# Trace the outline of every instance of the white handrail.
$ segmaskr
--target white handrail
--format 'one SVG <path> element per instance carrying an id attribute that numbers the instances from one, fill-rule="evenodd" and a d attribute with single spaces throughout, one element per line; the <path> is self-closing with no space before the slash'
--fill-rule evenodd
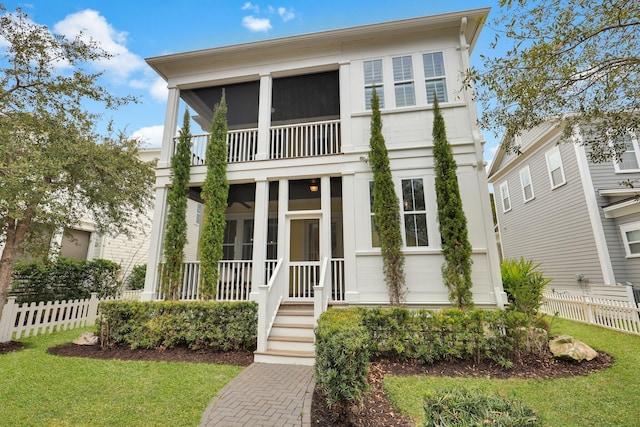
<path id="1" fill-rule="evenodd" d="M 314 292 L 314 324 L 317 326 L 318 319 L 323 312 L 327 310 L 330 297 L 331 297 L 331 286 L 327 287 L 326 285 L 327 279 L 331 277 L 327 272 L 329 264 L 329 258 L 323 257 L 321 264 L 318 285 L 313 286 Z"/>
<path id="2" fill-rule="evenodd" d="M 280 305 L 284 297 L 283 287 L 282 285 L 283 281 L 279 274 L 283 263 L 283 259 L 279 259 L 273 272 L 267 284 L 259 286 L 258 330 L 257 347 L 257 351 L 262 352 L 267 351 L 267 341 Z"/>

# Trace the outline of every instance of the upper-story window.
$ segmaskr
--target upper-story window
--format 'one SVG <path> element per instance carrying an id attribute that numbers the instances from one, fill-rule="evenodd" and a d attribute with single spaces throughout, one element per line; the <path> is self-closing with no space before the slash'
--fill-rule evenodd
<path id="1" fill-rule="evenodd" d="M 528 164 L 526 167 L 520 170 L 520 178 L 523 194 L 524 201 L 525 203 L 533 199 L 534 195 L 531 176 Z"/>
<path id="2" fill-rule="evenodd" d="M 556 188 L 566 183 L 560 152 L 557 145 L 550 150 L 546 154 L 546 158 L 549 175 L 552 189 Z"/>
<path id="3" fill-rule="evenodd" d="M 371 98 L 373 91 L 374 87 L 379 98 L 379 102 L 380 108 L 384 108 L 383 72 L 382 63 L 381 59 L 374 60 L 364 61 L 364 72 L 365 94 L 365 103 L 366 109 L 371 109 Z"/>
<path id="4" fill-rule="evenodd" d="M 447 94 L 445 73 L 443 53 L 440 52 L 423 54 L 423 59 L 425 83 L 428 104 L 433 104 L 435 95 L 437 95 L 439 102 L 447 102 Z"/>
<path id="5" fill-rule="evenodd" d="M 640 151 L 637 140 L 631 133 L 624 136 L 622 142 L 624 143 L 625 149 L 618 161 L 614 162 L 616 172 L 636 172 L 640 171 Z"/>
<path id="6" fill-rule="evenodd" d="M 510 197 L 509 193 L 508 184 L 507 182 L 503 182 L 500 186 L 500 194 L 502 202 L 503 212 L 507 212 L 507 211 L 511 210 Z"/>
<path id="7" fill-rule="evenodd" d="M 402 179 L 403 204 L 402 206 L 403 210 L 405 231 L 405 244 L 407 247 L 428 246 L 427 221 L 426 212 L 425 197 L 423 185 L 423 180 L 419 178 L 412 179 Z"/>
<path id="8" fill-rule="evenodd" d="M 394 85 L 395 93 L 396 107 L 410 106 L 415 105 L 415 92 L 413 76 L 412 56 L 403 56 L 401 57 L 396 57 L 392 59 L 393 67 Z"/>
<path id="9" fill-rule="evenodd" d="M 620 227 L 625 248 L 626 256 L 629 257 L 640 257 L 640 222 L 636 222 L 632 223 L 626 224 Z"/>

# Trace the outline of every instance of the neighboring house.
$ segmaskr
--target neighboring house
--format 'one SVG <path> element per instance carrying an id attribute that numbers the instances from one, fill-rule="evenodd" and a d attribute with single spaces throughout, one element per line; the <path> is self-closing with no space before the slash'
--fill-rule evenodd
<path id="1" fill-rule="evenodd" d="M 521 154 L 507 153 L 502 147 L 498 150 L 489 170 L 489 180 L 493 185 L 504 259 L 524 257 L 539 263 L 545 276 L 552 279 L 549 288 L 587 293 L 590 285 L 640 284 L 640 188 L 630 188 L 621 183 L 628 180 L 638 184 L 640 179 L 640 153 L 637 136 L 631 133 L 625 139 L 627 150 L 619 161 L 596 163 L 589 160 L 589 147 L 579 144 L 586 129 L 575 129 L 573 139 L 577 143 L 559 142 L 563 124 L 551 120 L 518 137 L 515 142 Z"/>
<path id="2" fill-rule="evenodd" d="M 148 259 L 153 210 L 149 209 L 146 216 L 140 218 L 140 223 L 135 226 L 130 237 L 123 234 L 113 236 L 101 235 L 96 231 L 95 224 L 88 215 L 72 227 L 66 228 L 64 232 L 55 233 L 51 235 L 51 247 L 50 254 L 80 260 L 106 259 L 118 263 L 121 267 L 120 275 L 122 279 L 126 279 L 134 266 L 146 263 Z M 188 243 L 185 249 L 185 261 L 197 261 L 197 243 L 200 229 L 202 205 L 195 201 L 189 200 L 187 210 L 188 232 Z M 142 160 L 147 162 L 156 161 L 160 155 L 160 149 L 141 149 L 139 155 Z M 28 260 L 32 258 L 29 253 L 23 253 L 19 255 L 19 259 Z M 0 244 L 0 254 L 3 248 Z"/>
<path id="3" fill-rule="evenodd" d="M 437 220 L 432 133 L 434 92 L 438 96 L 457 164 L 460 189 L 473 249 L 473 297 L 477 307 L 502 308 L 504 301 L 483 156 L 483 139 L 476 125 L 477 111 L 470 92 L 462 90 L 461 72 L 469 67 L 469 56 L 489 10 L 485 8 L 156 57 L 146 61 L 168 84 L 169 92 L 162 151 L 157 171 L 156 202 L 144 300 L 160 298 L 157 268 L 162 262 L 162 249 L 170 181 L 170 160 L 175 148 L 175 130 L 185 103 L 205 133 L 210 127 L 214 108 L 224 89 L 228 108 L 228 179 L 230 183 L 226 228 L 217 298 L 223 300 L 247 299 L 259 301 L 258 356 L 278 351 L 275 337 L 290 332 L 279 330 L 284 303 L 311 304 L 311 343 L 306 354 L 313 354 L 313 320 L 330 304 L 381 306 L 389 303 L 377 233 L 372 226 L 371 189 L 373 177 L 368 160 L 371 112 L 369 102 L 374 87 L 380 96 L 383 127 L 393 177 L 400 200 L 408 307 L 450 307 L 448 292 L 441 279 L 442 258 Z M 198 200 L 206 174 L 204 159 L 207 134 L 194 136 L 190 186 L 192 199 Z M 181 299 L 197 299 L 199 263 L 186 263 Z"/>

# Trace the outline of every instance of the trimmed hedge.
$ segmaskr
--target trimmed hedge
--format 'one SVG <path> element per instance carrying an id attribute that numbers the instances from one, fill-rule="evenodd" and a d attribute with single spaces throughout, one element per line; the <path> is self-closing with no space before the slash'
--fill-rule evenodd
<path id="1" fill-rule="evenodd" d="M 476 391 L 471 391 L 464 389 L 435 390 L 426 396 L 424 402 L 424 426 L 429 427 L 449 426 L 462 427 L 472 427 L 485 425 L 507 427 L 538 427 L 543 425 L 540 418 L 533 410 L 517 401 L 498 395 L 484 395 Z"/>
<path id="2" fill-rule="evenodd" d="M 131 348 L 168 348 L 178 346 L 186 346 L 192 349 L 211 348 L 222 351 L 241 350 L 252 350 L 256 349 L 257 325 L 257 304 L 253 302 L 148 302 L 124 301 L 110 301 L 99 304 L 100 315 L 96 326 L 101 340 L 101 345 L 107 347 L 125 345 Z"/>
<path id="3" fill-rule="evenodd" d="M 14 268 L 13 279 L 9 293 L 10 296 L 17 296 L 17 303 L 48 301 L 67 301 L 90 298 L 92 292 L 97 292 L 99 298 L 111 297 L 116 295 L 119 285 L 117 277 L 120 267 L 117 263 L 102 259 L 96 259 L 91 261 L 77 260 L 66 258 L 59 258 L 54 261 L 23 263 L 17 263 Z"/>
<path id="4" fill-rule="evenodd" d="M 370 358 L 370 336 L 362 323 L 361 312 L 353 309 L 327 310 L 320 318 L 316 332 L 316 350 L 315 373 L 317 384 L 326 392 L 328 404 L 333 406 L 337 417 L 347 416 L 350 412 L 350 405 L 358 402 L 367 388 L 368 366 Z"/>
<path id="5" fill-rule="evenodd" d="M 316 331 L 316 383 L 327 395 L 328 404 L 349 416 L 350 409 L 358 403 L 367 387 L 368 364 L 372 357 L 382 356 L 400 359 L 414 359 L 426 364 L 438 361 L 459 359 L 479 361 L 491 360 L 508 368 L 525 351 L 527 317 L 516 311 L 493 310 L 476 310 L 464 311 L 456 309 L 436 310 L 410 310 L 399 308 L 377 309 L 349 308 L 328 310 L 320 317 Z"/>

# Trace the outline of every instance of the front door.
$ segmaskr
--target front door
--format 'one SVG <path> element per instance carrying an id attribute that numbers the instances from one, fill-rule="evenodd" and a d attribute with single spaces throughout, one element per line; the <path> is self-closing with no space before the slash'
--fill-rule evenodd
<path id="1" fill-rule="evenodd" d="M 306 300 L 313 299 L 313 286 L 318 285 L 320 270 L 320 216 L 314 217 L 297 218 L 289 220 L 289 251 L 288 255 L 289 267 L 289 300 Z"/>

